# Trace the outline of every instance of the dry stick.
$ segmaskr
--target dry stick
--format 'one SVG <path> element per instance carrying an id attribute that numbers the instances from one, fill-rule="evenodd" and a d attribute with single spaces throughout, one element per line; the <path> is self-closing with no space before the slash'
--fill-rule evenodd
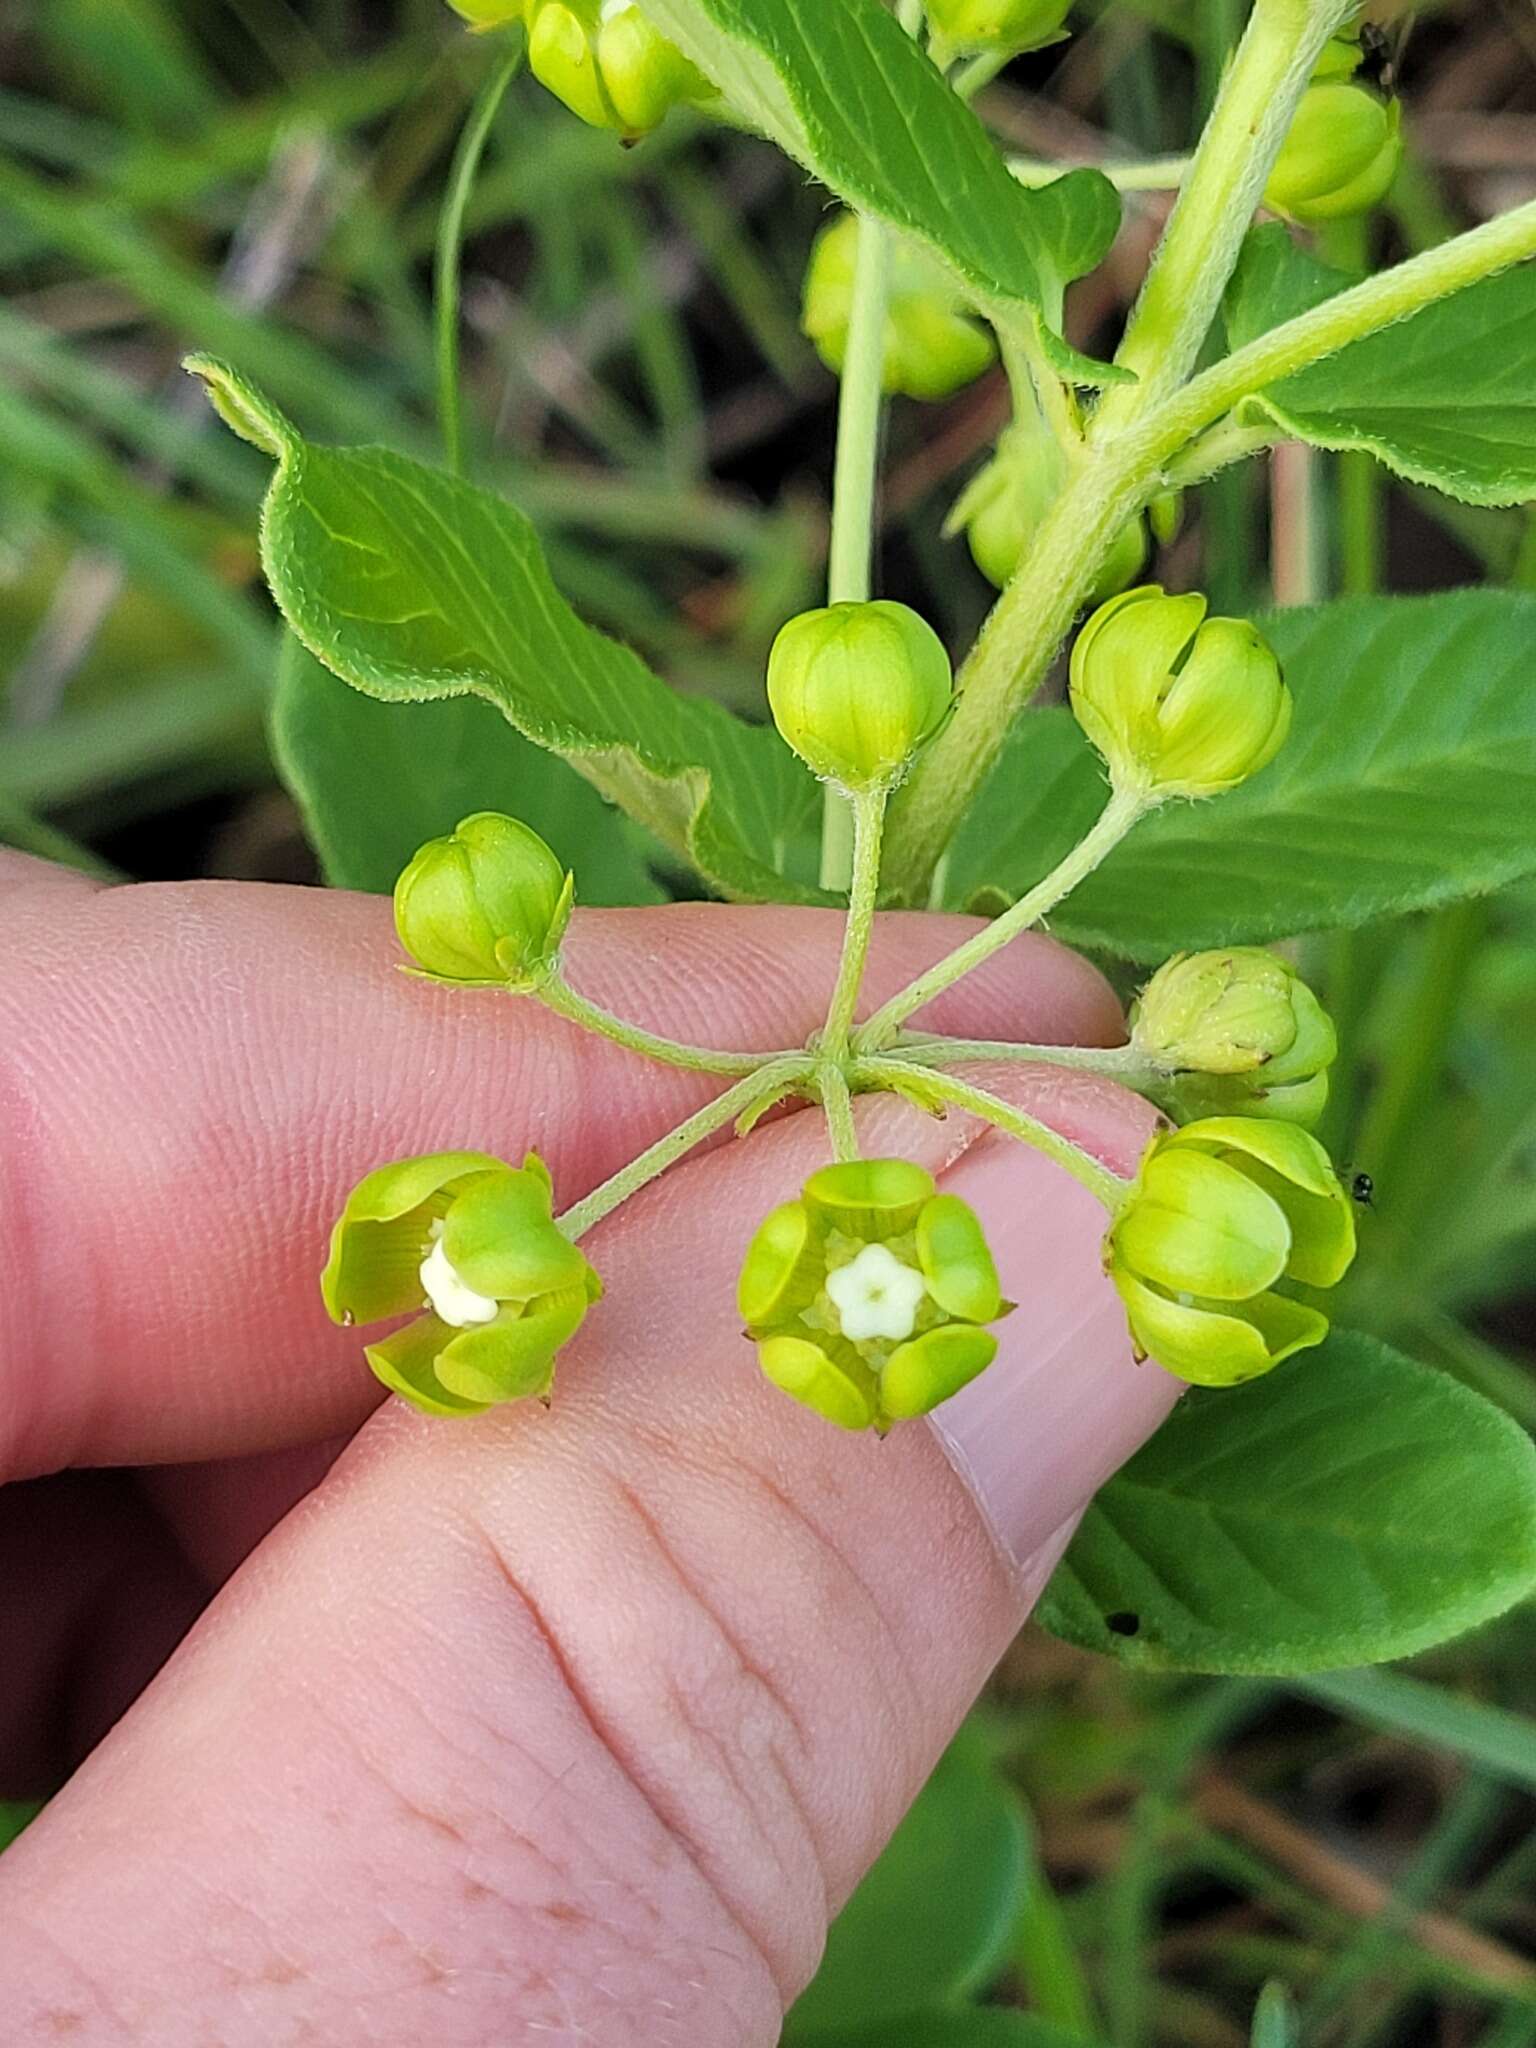
<path id="1" fill-rule="evenodd" d="M 1354 1917 L 1370 1921 L 1395 1910 L 1391 1887 L 1328 1849 L 1304 1829 L 1224 1775 L 1209 1772 L 1195 1786 L 1193 1804 L 1203 1820 L 1219 1831 L 1241 1840 L 1316 1895 Z M 1492 1985 L 1529 1996 L 1536 1993 L 1536 1966 L 1493 1939 L 1438 1912 L 1421 1909 L 1404 1918 L 1404 1930 L 1425 1950 Z"/>

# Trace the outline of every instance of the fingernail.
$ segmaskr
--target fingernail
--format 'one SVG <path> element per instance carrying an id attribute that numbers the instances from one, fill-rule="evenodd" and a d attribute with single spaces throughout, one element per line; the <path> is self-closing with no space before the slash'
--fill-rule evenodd
<path id="1" fill-rule="evenodd" d="M 944 1176 L 943 1186 L 972 1204 L 983 1219 L 1006 1293 L 1020 1305 L 997 1329 L 1001 1349 L 992 1366 L 930 1417 L 930 1423 L 1014 1570 L 1020 1573 L 1162 1421 L 1183 1389 L 1152 1362 L 1136 1364 L 1120 1302 L 1102 1269 L 1101 1247 L 1106 1221 L 1102 1205 L 1063 1170 L 1012 1140 L 993 1134 L 980 1139 Z"/>

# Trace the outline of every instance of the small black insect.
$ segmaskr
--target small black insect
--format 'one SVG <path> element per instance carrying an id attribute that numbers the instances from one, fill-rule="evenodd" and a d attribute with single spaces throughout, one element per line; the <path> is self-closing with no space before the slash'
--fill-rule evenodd
<path id="1" fill-rule="evenodd" d="M 1351 1199 L 1362 1207 L 1370 1208 L 1374 1207 L 1375 1185 L 1373 1177 L 1367 1172 L 1356 1172 L 1351 1178 L 1349 1188 Z"/>
<path id="2" fill-rule="evenodd" d="M 1118 1611 L 1107 1616 L 1105 1625 L 1110 1632 L 1123 1637 L 1133 1637 L 1139 1633 L 1141 1624 L 1139 1615 L 1129 1611 Z"/>

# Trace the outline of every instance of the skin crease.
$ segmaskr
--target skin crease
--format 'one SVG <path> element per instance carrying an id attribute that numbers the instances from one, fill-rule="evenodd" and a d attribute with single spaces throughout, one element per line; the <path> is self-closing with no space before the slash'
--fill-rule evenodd
<path id="1" fill-rule="evenodd" d="M 378 1400 L 353 1334 L 327 1325 L 314 1286 L 326 1230 L 352 1181 L 385 1158 L 453 1145 L 545 1154 L 569 1203 L 719 1087 L 593 1042 L 530 1005 L 446 992 L 398 974 L 387 905 L 317 892 L 212 884 L 103 891 L 11 856 L 0 862 L 0 1449 L 0 1793 L 50 1784 L 96 1745 L 45 1815 L 0 1862 L 0 1960 L 8 2043 L 390 2044 L 765 2048 L 818 1957 L 826 1923 L 880 1848 L 1024 1614 L 1088 1495 L 1155 1425 L 1179 1391 L 1104 1320 L 1096 1206 L 1053 1166 L 958 1116 L 939 1123 L 889 1099 L 859 1105 L 865 1148 L 917 1157 L 981 1209 L 1019 1312 L 999 1329 L 1020 1399 L 1006 1557 L 925 1424 L 878 1441 L 839 1434 L 763 1384 L 734 1317 L 733 1276 L 755 1221 L 826 1157 L 820 1118 L 798 1111 L 660 1181 L 586 1241 L 609 1291 L 562 1360 L 555 1402 L 446 1425 Z M 652 1028 L 738 1047 L 798 1040 L 818 1022 L 835 972 L 839 920 L 819 912 L 690 908 L 578 915 L 567 956 L 574 984 Z M 923 1022 L 962 1033 L 1113 1043 L 1119 1015 L 1094 972 L 1046 939 L 1026 939 L 931 1008 Z M 1149 1126 L 1141 1103 L 1056 1069 L 978 1075 L 1127 1171 Z M 865 1007 L 871 1007 L 965 935 L 962 920 L 882 919 Z"/>

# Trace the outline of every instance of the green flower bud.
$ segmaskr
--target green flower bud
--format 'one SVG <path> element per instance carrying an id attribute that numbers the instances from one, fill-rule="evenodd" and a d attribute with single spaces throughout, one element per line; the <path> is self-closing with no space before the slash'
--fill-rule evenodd
<path id="1" fill-rule="evenodd" d="M 978 569 L 1000 590 L 1012 578 L 1029 542 L 1065 485 L 1065 465 L 1058 445 L 1042 423 L 1017 422 L 1002 434 L 993 458 L 972 480 L 949 513 L 944 530 L 946 537 L 964 531 Z M 1148 547 L 1142 521 L 1136 518 L 1122 529 L 1090 592 L 1088 602 L 1096 604 L 1124 588 L 1143 568 Z"/>
<path id="2" fill-rule="evenodd" d="M 959 1197 L 939 1193 L 926 1170 L 898 1158 L 837 1164 L 810 1176 L 798 1199 L 770 1212 L 749 1245 L 738 1285 L 738 1305 L 766 1376 L 791 1396 L 843 1428 L 885 1430 L 891 1422 L 927 1413 L 983 1370 L 996 1354 L 997 1340 L 983 1326 L 1009 1313 L 979 1219 Z"/>
<path id="3" fill-rule="evenodd" d="M 1312 78 L 1314 83 L 1335 81 L 1351 78 L 1363 60 L 1363 52 L 1357 31 L 1341 31 L 1330 38 L 1313 69 Z"/>
<path id="4" fill-rule="evenodd" d="M 968 303 L 948 274 L 919 249 L 899 241 L 893 253 L 889 284 L 882 380 L 885 391 L 926 400 L 944 399 L 983 373 L 995 358 L 995 345 L 988 330 L 969 314 Z M 842 213 L 819 234 L 813 246 L 805 280 L 802 327 L 829 368 L 840 374 L 845 360 L 859 241 L 859 222 L 852 213 Z"/>
<path id="5" fill-rule="evenodd" d="M 1155 1137 L 1105 1244 L 1105 1266 L 1124 1303 L 1137 1350 L 1187 1382 L 1209 1386 L 1231 1386 L 1263 1374 L 1295 1351 L 1320 1343 L 1328 1331 L 1328 1317 L 1286 1291 L 1287 1281 L 1311 1288 L 1332 1287 L 1349 1268 L 1355 1253 L 1354 1214 L 1325 1151 L 1310 1135 L 1292 1125 L 1230 1116 L 1206 1119 Z"/>
<path id="6" fill-rule="evenodd" d="M 1293 705 L 1274 656 L 1251 622 L 1206 616 L 1207 601 L 1197 594 L 1169 598 L 1158 586 L 1142 586 L 1112 599 L 1091 616 L 1078 635 L 1069 666 L 1072 710 L 1090 741 L 1105 759 L 1115 788 L 1139 792 L 1152 801 L 1213 796 L 1246 780 L 1274 758 L 1289 729 Z"/>
<path id="7" fill-rule="evenodd" d="M 653 27 L 634 0 L 528 0 L 529 65 L 535 76 L 584 122 L 635 140 L 654 130 L 676 104 L 709 100 L 715 90 L 682 53 Z"/>
<path id="8" fill-rule="evenodd" d="M 495 984 L 523 991 L 537 986 L 554 971 L 574 898 L 574 880 L 540 836 L 515 819 L 486 811 L 462 820 L 453 834 L 424 844 L 401 874 L 394 895 L 396 926 L 401 941 L 423 972 L 436 979 L 462 984 Z"/>
<path id="9" fill-rule="evenodd" d="M 381 1382 L 421 1411 L 438 1415 L 473 1415 L 494 1404 L 531 1395 L 548 1399 L 557 1351 L 575 1333 L 602 1287 L 586 1257 L 553 1223 L 551 1179 L 542 1161 L 530 1152 L 520 1169 L 476 1152 L 449 1152 L 405 1160 L 374 1171 L 353 1190 L 335 1227 L 320 1289 L 331 1319 L 348 1326 L 426 1310 L 392 1335 L 364 1348 L 369 1364 Z"/>
<path id="10" fill-rule="evenodd" d="M 1397 174 L 1403 150 L 1399 108 L 1355 83 L 1333 80 L 1308 87 L 1264 191 L 1265 202 L 1275 211 L 1307 225 L 1365 213 L 1383 198 Z"/>
<path id="11" fill-rule="evenodd" d="M 949 657 L 934 631 L 913 610 L 891 601 L 839 604 L 799 615 L 781 628 L 768 658 L 767 693 L 775 722 L 783 738 L 817 775 L 852 791 L 892 782 L 943 719 L 951 702 L 953 679 Z"/>
<path id="12" fill-rule="evenodd" d="M 1311 990 L 1286 960 L 1261 948 L 1235 948 L 1175 956 L 1149 982 L 1131 1013 L 1131 1044 L 1177 1080 L 1160 1100 L 1182 1120 L 1227 1113 L 1276 1118 L 1311 1126 L 1327 1102 L 1329 1069 L 1338 1051 L 1333 1023 Z"/>
<path id="13" fill-rule="evenodd" d="M 1036 49 L 1058 40 L 1072 0 L 927 0 L 927 12 L 935 35 L 954 48 L 968 50 L 1005 49 L 1015 53 Z"/>
<path id="14" fill-rule="evenodd" d="M 474 31 L 483 32 L 525 21 L 527 0 L 448 0 L 448 4 Z"/>

